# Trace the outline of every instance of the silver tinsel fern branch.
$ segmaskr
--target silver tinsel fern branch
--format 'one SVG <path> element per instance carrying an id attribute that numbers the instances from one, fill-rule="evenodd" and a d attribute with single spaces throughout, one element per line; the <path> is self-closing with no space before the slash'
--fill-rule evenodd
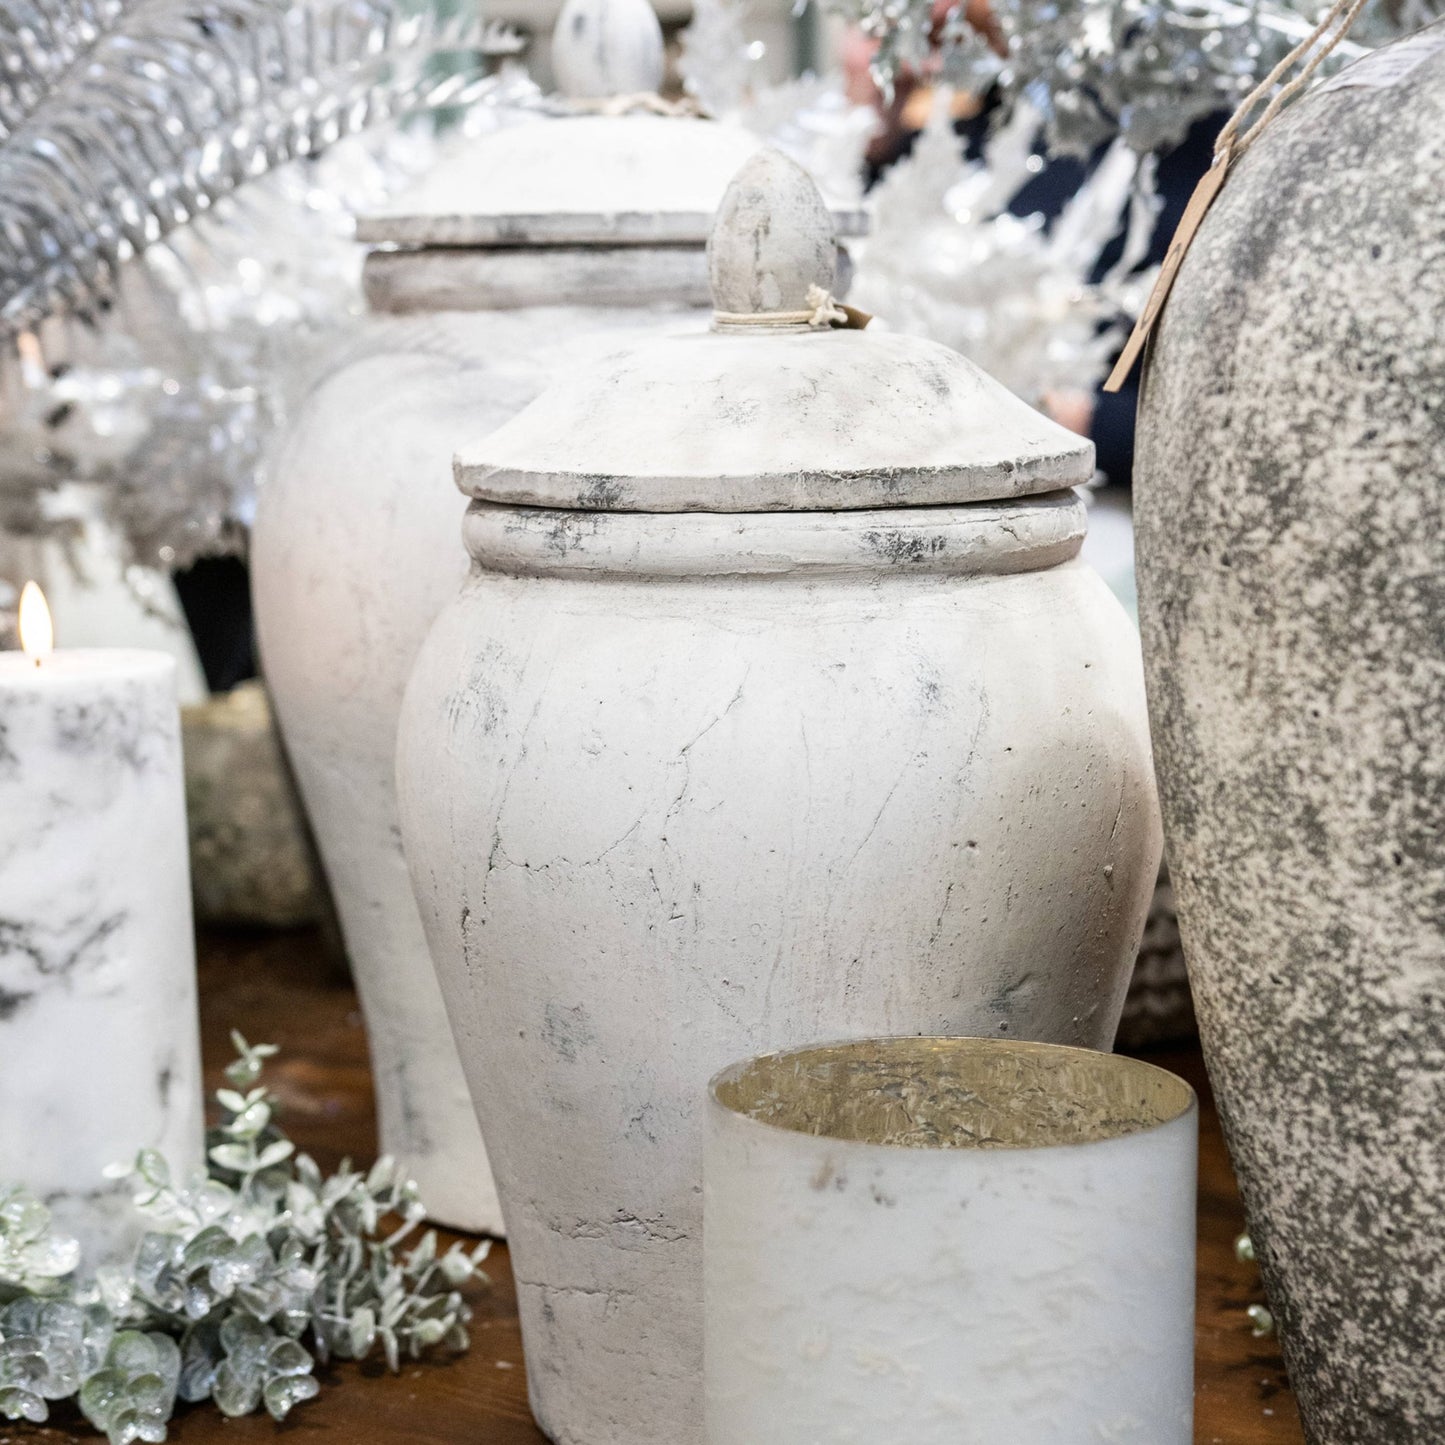
<path id="1" fill-rule="evenodd" d="M 0 36 L 5 46 L 0 66 L 0 140 L 9 136 L 44 97 L 88 54 L 100 37 L 111 30 L 125 8 L 125 0 L 58 0 L 48 5 L 15 1 L 0 11 Z"/>
<path id="2" fill-rule="evenodd" d="M 515 33 L 494 23 L 407 13 L 391 0 L 0 0 L 0 341 L 24 331 L 59 309 L 86 315 L 108 297 L 117 267 L 248 180 L 284 162 L 317 153 L 337 138 L 415 106 L 465 101 L 481 79 L 476 60 L 519 50 Z M 441 52 L 470 52 L 474 64 L 438 79 L 429 62 Z"/>

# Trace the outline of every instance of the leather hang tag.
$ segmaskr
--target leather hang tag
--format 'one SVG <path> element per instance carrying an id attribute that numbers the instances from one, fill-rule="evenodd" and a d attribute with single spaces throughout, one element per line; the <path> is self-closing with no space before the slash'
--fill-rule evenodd
<path id="1" fill-rule="evenodd" d="M 1164 307 L 1188 249 L 1212 203 L 1224 184 L 1233 158 L 1232 151 L 1219 156 L 1201 179 L 1189 201 L 1169 246 L 1158 277 L 1145 306 L 1104 388 L 1106 392 L 1117 392 L 1124 384 L 1142 352 Z"/>

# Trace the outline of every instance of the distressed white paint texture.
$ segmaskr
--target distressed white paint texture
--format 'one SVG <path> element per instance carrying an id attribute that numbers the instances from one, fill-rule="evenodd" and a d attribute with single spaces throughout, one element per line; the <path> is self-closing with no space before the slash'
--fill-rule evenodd
<path id="1" fill-rule="evenodd" d="M 261 495 L 251 554 L 265 676 L 334 892 L 366 1019 L 378 1100 L 382 1148 L 407 1164 L 434 1219 L 454 1226 L 500 1233 L 505 1224 L 406 874 L 394 795 L 395 734 L 402 689 L 426 630 L 468 570 L 460 533 L 465 504 L 450 478 L 453 453 L 464 437 L 501 424 L 553 378 L 646 335 L 704 329 L 706 292 L 701 215 L 714 210 L 737 162 L 755 151 L 756 140 L 710 122 L 589 116 L 521 126 L 487 137 L 463 156 L 460 176 L 444 167 L 408 203 L 407 224 L 375 223 L 372 235 L 436 245 L 368 258 L 368 296 L 393 315 L 373 315 L 301 409 Z M 668 245 L 592 246 L 615 216 L 643 212 Z M 535 235 L 534 211 L 551 218 Z M 457 207 L 493 206 L 484 216 Z"/>
<path id="2" fill-rule="evenodd" d="M 701 1129 L 704 1085 L 716 1068 L 748 1054 L 814 1039 L 917 1032 L 998 1034 L 1109 1046 L 1157 869 L 1159 837 L 1136 636 L 1102 581 L 1077 561 L 1084 509 L 1065 483 L 1023 500 L 997 445 L 999 395 L 942 348 L 839 332 L 805 336 L 760 331 L 653 344 L 557 381 L 526 413 L 459 457 L 473 572 L 427 636 L 404 701 L 398 753 L 399 812 L 417 898 L 503 1195 L 517 1279 L 534 1413 L 558 1445 L 698 1445 L 702 1438 Z M 807 458 L 835 456 L 841 401 L 857 404 L 849 435 L 861 459 L 837 480 L 849 510 L 826 510 Z M 913 405 L 910 346 L 955 387 L 952 426 Z M 1015 402 L 1019 433 L 1086 473 L 1088 448 Z M 687 355 L 722 397 L 758 399 L 733 410 L 666 382 L 665 358 Z M 670 511 L 678 476 L 708 495 L 707 457 L 745 459 L 711 484 L 716 510 Z M 595 407 L 572 407 L 600 378 L 615 377 L 615 393 Z M 598 420 L 632 414 L 633 450 Z M 562 447 L 579 462 L 571 485 L 557 482 Z M 954 485 L 975 505 L 903 505 L 945 499 Z M 804 233 L 798 246 L 820 268 L 824 249 Z M 916 464 L 916 429 L 937 465 Z M 563 506 L 514 505 L 554 494 Z"/>
<path id="3" fill-rule="evenodd" d="M 706 1077 L 739 1054 L 816 1039 L 893 1032 L 1001 1034 L 1109 1046 L 1154 880 L 1159 844 L 1136 640 L 1120 608 L 1094 573 L 1069 560 L 1036 572 L 977 575 L 990 538 L 1006 549 L 1026 518 L 958 509 L 918 525 L 906 514 L 859 513 L 854 547 L 841 544 L 823 516 L 796 515 L 842 555 L 791 565 L 800 537 L 746 534 L 755 516 L 695 519 L 728 534 L 716 576 L 671 549 L 694 518 L 497 511 L 487 524 L 509 550 L 500 572 L 487 561 L 440 618 L 420 657 L 404 716 L 400 765 L 403 826 L 423 911 L 471 1083 L 505 1195 L 535 1409 L 544 1429 L 566 1445 L 692 1445 L 701 1438 L 701 1098 Z"/>
<path id="4" fill-rule="evenodd" d="M 743 166 L 726 193 L 708 247 L 710 281 L 718 316 L 714 325 L 727 326 L 726 315 L 747 315 L 752 326 L 757 313 L 811 311 L 810 292 L 815 285 L 826 293 L 832 289 L 836 243 L 823 197 L 804 170 L 780 152 L 768 147 Z"/>
<path id="5" fill-rule="evenodd" d="M 713 1094 L 707 1104 L 705 1163 L 706 1438 L 709 1445 L 1021 1445 L 1189 1445 L 1193 1438 L 1194 1271 L 1197 1109 L 1187 1088 L 1173 1080 L 1177 1116 L 1145 1128 L 1120 1108 L 1114 1138 L 1030 1147 L 931 1147 L 798 1132 L 725 1108 Z M 988 1138 L 988 1107 L 964 1095 L 958 1113 Z M 1024 1076 L 1023 1085 L 1039 1091 L 1020 1103 L 1048 1112 L 1050 1082 Z M 1058 1107 L 1088 1117 L 1090 1100 L 1059 1092 Z M 1163 1074 L 1135 1060 L 1110 1059 L 1119 1070 Z M 906 1098 L 892 1101 L 892 1117 L 906 1116 Z"/>
<path id="6" fill-rule="evenodd" d="M 138 1238 L 127 1185 L 101 1178 L 108 1164 L 132 1161 L 139 1148 L 159 1149 L 179 1178 L 202 1165 L 202 1095 L 188 858 L 174 661 L 163 653 L 121 649 L 72 649 L 54 653 L 38 667 L 19 652 L 0 653 L 0 1176 L 24 1184 L 51 1207 L 61 1230 L 81 1238 L 86 1264 L 122 1257 Z"/>

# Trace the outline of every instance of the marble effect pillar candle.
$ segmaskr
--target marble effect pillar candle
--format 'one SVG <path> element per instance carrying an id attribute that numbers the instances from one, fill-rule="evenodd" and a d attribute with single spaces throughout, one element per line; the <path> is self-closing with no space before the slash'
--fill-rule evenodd
<path id="1" fill-rule="evenodd" d="M 140 1148 L 158 1149 L 178 1175 L 202 1164 L 202 1102 L 191 907 L 174 660 L 160 652 L 79 648 L 36 657 L 0 652 L 0 1179 L 23 1184 L 51 1207 L 60 1230 L 80 1237 L 87 1265 L 123 1254 L 136 1237 L 126 1185 L 102 1177 L 106 1164 L 131 1160 Z"/>

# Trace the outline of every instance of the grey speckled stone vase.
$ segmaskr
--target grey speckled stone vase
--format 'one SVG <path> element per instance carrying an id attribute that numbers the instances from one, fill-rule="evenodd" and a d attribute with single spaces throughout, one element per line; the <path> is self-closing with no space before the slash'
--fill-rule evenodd
<path id="1" fill-rule="evenodd" d="M 1141 610 L 1168 846 L 1205 1047 L 1310 1441 L 1323 1445 L 1440 1445 L 1445 1435 L 1445 566 L 1445 25 L 1359 63 L 1288 111 L 1238 166 L 1190 251 L 1155 341 L 1142 404 L 1137 496 Z"/>

